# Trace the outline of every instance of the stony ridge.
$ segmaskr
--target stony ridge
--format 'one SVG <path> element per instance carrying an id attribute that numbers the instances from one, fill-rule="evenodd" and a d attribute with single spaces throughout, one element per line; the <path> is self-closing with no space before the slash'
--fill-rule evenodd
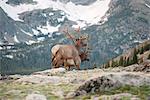
<path id="1" fill-rule="evenodd" d="M 150 81 L 150 73 L 148 72 L 141 71 L 137 72 L 132 70 L 138 68 L 137 66 L 139 65 L 133 65 L 128 67 L 120 68 L 116 69 L 118 68 L 99 69 L 97 68 L 89 70 L 77 70 L 67 71 L 63 68 L 53 69 L 37 72 L 34 73 L 29 75 L 11 75 L 4 79 L 6 80 L 0 80 L 0 86 L 5 86 L 6 84 L 6 90 L 2 92 L 12 95 L 18 93 L 17 95 L 22 95 L 22 92 L 25 91 L 26 96 L 19 97 L 22 98 L 26 98 L 26 100 L 33 100 L 33 98 L 42 98 L 39 100 L 48 100 L 53 97 L 58 98 L 55 100 L 62 99 L 67 99 L 65 98 L 71 99 L 78 98 L 80 99 L 86 95 L 84 94 L 88 95 L 92 93 L 103 93 L 106 89 L 106 91 L 110 91 L 113 89 L 126 85 L 140 87 L 138 86 L 148 85 L 149 87 Z M 119 98 L 123 97 L 138 98 L 135 100 L 140 100 L 138 96 L 128 93 L 119 93 L 121 94 L 109 95 L 103 95 L 96 97 L 98 98 L 102 98 L 100 99 L 105 100 L 106 97 L 110 98 L 110 100 L 115 100 L 112 98 Z M 17 88 L 15 89 L 9 89 L 13 87 Z M 4 98 L 1 95 L 0 98 Z M 13 98 L 17 98 L 15 95 Z M 24 88 L 22 89 L 20 91 L 20 88 Z M 48 92 L 50 94 L 45 94 Z M 34 100 L 38 100 L 40 99 L 36 99 Z M 45 92 L 42 91 L 44 90 Z M 91 99 L 93 98 L 92 96 Z"/>

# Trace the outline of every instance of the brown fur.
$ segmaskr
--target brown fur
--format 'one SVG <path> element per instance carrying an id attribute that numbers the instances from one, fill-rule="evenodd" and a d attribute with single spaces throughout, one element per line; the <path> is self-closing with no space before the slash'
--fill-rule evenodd
<path id="1" fill-rule="evenodd" d="M 79 68 L 80 70 L 81 59 L 80 59 L 78 51 L 74 46 L 70 45 L 62 45 L 64 46 L 60 47 L 56 55 L 55 56 L 54 60 L 53 61 L 54 68 L 57 68 L 61 66 L 62 65 L 66 66 L 65 67 L 65 68 L 73 66 L 76 66 L 78 70 Z M 70 59 L 72 62 L 69 62 Z"/>
<path id="2" fill-rule="evenodd" d="M 76 69 L 80 69 L 81 60 L 82 61 L 88 60 L 88 53 L 83 52 L 79 52 L 83 50 L 80 50 L 86 47 L 87 47 L 87 40 L 86 42 L 84 41 L 88 38 L 79 37 L 79 38 L 74 40 L 75 39 L 71 37 L 73 36 L 70 36 L 68 32 L 66 32 L 71 39 L 72 39 L 74 43 L 74 45 L 57 45 L 53 46 L 51 50 L 52 54 L 52 64 L 54 67 L 55 68 L 62 67 L 60 66 L 65 66 L 66 69 L 68 67 L 70 70 L 70 67 L 75 66 L 78 68 Z"/>

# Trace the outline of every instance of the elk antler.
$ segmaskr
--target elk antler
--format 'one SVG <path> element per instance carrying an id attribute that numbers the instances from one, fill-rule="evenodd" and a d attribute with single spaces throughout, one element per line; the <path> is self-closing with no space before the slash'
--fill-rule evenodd
<path id="1" fill-rule="evenodd" d="M 77 34 L 78 35 L 78 39 L 80 39 L 82 36 L 80 30 L 80 26 L 74 30 Z"/>
<path id="2" fill-rule="evenodd" d="M 67 29 L 62 31 L 65 33 L 66 37 L 67 36 L 72 40 L 75 45 L 75 37 L 71 35 L 68 31 L 68 28 L 65 28 Z"/>

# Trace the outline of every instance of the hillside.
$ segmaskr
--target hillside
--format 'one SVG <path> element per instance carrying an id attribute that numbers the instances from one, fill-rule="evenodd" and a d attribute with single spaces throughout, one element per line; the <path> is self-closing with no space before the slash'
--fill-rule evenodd
<path id="1" fill-rule="evenodd" d="M 18 99 L 25 100 L 33 100 L 31 99 L 38 100 L 66 100 L 66 99 L 70 100 L 74 100 L 89 99 L 89 100 L 98 99 L 105 100 L 105 98 L 109 98 L 109 100 L 120 99 L 126 98 L 130 100 L 130 99 L 143 100 L 148 100 L 150 92 L 150 76 L 149 72 L 145 73 L 146 72 L 137 72 L 132 70 L 138 65 L 134 65 L 134 66 L 116 69 L 115 68 L 107 69 L 98 69 L 98 68 L 90 70 L 85 70 L 79 71 L 75 70 L 71 71 L 66 71 L 66 70 L 62 68 L 47 70 L 40 72 L 36 72 L 30 75 L 11 75 L 7 77 L 6 76 L 4 80 L 0 80 L 0 87 L 1 85 L 0 94 L 0 99 L 4 100 L 2 99 L 8 100 L 6 99 L 14 100 Z M 150 70 L 150 65 L 149 68 Z"/>
<path id="2" fill-rule="evenodd" d="M 79 100 L 83 99 L 88 100 L 98 99 L 102 100 L 106 100 L 106 98 L 110 100 L 118 99 L 129 100 L 133 99 L 140 100 L 149 100 L 150 96 L 150 50 L 147 50 L 143 49 L 146 51 L 142 52 L 144 53 L 138 54 L 138 58 L 143 58 L 143 61 L 136 64 L 132 64 L 124 67 L 122 66 L 116 67 L 118 66 L 106 68 L 98 68 L 83 70 L 74 70 L 68 71 L 63 68 L 50 69 L 48 70 L 36 72 L 33 73 L 28 75 L 18 75 L 20 74 L 5 76 L 0 76 L 0 87 L 1 85 L 0 94 L 0 99 L 9 99 L 14 100 L 18 99 L 27 100 L 61 100 Z M 133 51 L 132 49 L 127 52 L 129 53 Z M 142 43 L 141 45 L 137 46 L 141 48 Z M 146 41 L 144 44 L 147 43 Z"/>
<path id="3" fill-rule="evenodd" d="M 149 31 L 150 23 L 150 18 L 149 20 L 150 12 L 149 8 L 150 2 L 147 0 L 86 0 L 82 1 L 78 0 L 64 0 L 66 1 L 58 0 L 45 0 L 45 2 L 41 2 L 41 0 L 0 0 L 0 18 L 3 20 L 0 20 L 0 55 L 1 53 L 0 60 L 1 60 L 0 64 L 3 69 L 8 69 L 3 71 L 8 74 L 19 73 L 30 73 L 39 70 L 43 70 L 49 68 L 51 68 L 50 63 L 50 59 L 51 55 L 50 50 L 52 46 L 58 43 L 66 44 L 67 43 L 71 44 L 71 42 L 66 38 L 62 32 L 62 29 L 67 26 L 71 34 L 74 33 L 73 29 L 79 26 L 81 27 L 81 34 L 89 34 L 91 38 L 89 43 L 93 49 L 90 56 L 90 62 L 82 63 L 82 69 L 87 68 L 91 68 L 95 65 L 99 66 L 104 63 L 113 58 L 116 57 L 131 48 L 146 40 L 150 40 L 150 29 Z"/>
<path id="4" fill-rule="evenodd" d="M 124 67 L 135 64 L 140 64 L 144 62 L 148 59 L 149 59 L 150 53 L 150 41 L 148 40 L 146 41 L 142 43 L 141 43 L 135 47 L 133 48 L 131 48 L 124 53 L 120 55 L 117 57 L 113 58 L 106 63 L 102 65 L 104 66 L 101 66 L 105 68 L 110 67 L 115 67 L 124 66 Z"/>
<path id="5" fill-rule="evenodd" d="M 150 100 L 150 0 L 0 0 L 0 100 Z M 80 35 L 89 36 L 85 43 L 78 42 L 79 38 L 75 38 L 78 44 L 87 45 L 89 50 L 89 61 L 82 62 L 79 71 L 71 67 L 71 71 L 64 68 L 52 68 L 51 56 L 52 58 L 51 49 L 56 44 L 70 44 L 74 45 L 64 32 L 66 28 L 72 37 L 76 37 Z M 76 45 L 75 47 L 69 46 L 75 49 L 76 58 L 82 58 L 82 50 L 88 48 L 77 48 L 81 45 Z M 61 56 L 59 60 L 69 59 L 73 57 L 62 57 L 63 49 L 59 52 Z"/>

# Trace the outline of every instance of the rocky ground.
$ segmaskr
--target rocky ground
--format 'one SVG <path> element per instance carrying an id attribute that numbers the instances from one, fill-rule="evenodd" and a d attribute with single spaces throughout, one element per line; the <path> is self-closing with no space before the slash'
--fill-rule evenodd
<path id="1" fill-rule="evenodd" d="M 77 70 L 67 71 L 63 68 L 53 69 L 37 72 L 34 73 L 30 75 L 9 75 L 11 76 L 1 78 L 0 85 L 0 100 L 60 100 L 72 100 L 76 99 L 81 100 L 81 99 L 86 100 L 136 100 L 149 100 L 150 98 L 150 64 L 148 60 L 146 66 L 136 64 L 131 66 L 125 67 L 121 67 L 105 69 L 101 69 L 97 68 L 88 70 Z"/>

